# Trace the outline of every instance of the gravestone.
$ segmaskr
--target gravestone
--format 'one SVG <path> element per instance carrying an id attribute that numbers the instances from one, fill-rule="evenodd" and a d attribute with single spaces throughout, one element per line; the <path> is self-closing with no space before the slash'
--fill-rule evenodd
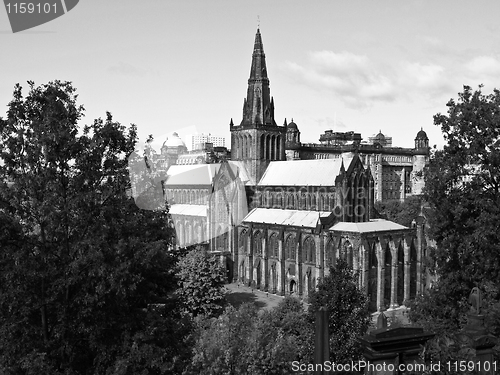
<path id="1" fill-rule="evenodd" d="M 496 344 L 498 340 L 495 336 L 489 334 L 485 326 L 484 321 L 485 317 L 482 313 L 482 293 L 480 289 L 475 286 L 470 293 L 468 301 L 471 306 L 467 318 L 467 324 L 463 329 L 462 334 L 467 338 L 471 348 L 475 351 L 475 357 L 472 362 L 475 369 L 481 375 L 495 374 L 500 372 L 500 367 L 498 363 L 495 359 L 493 348 Z"/>
<path id="2" fill-rule="evenodd" d="M 388 327 L 386 316 L 382 312 L 377 319 L 377 329 L 373 330 L 359 340 L 363 348 L 363 354 L 366 364 L 364 373 L 370 375 L 395 375 L 400 374 L 399 369 L 400 364 L 418 364 L 422 363 L 419 354 L 423 345 L 435 335 L 429 332 L 424 332 L 423 327 L 413 326 L 404 326 L 397 324 Z"/>

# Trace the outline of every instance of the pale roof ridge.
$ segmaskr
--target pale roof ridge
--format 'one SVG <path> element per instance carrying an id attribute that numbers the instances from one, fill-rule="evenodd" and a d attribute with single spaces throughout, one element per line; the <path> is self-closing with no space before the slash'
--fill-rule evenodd
<path id="1" fill-rule="evenodd" d="M 353 157 L 345 158 L 340 157 L 335 159 L 317 159 L 305 160 L 283 161 L 274 161 L 270 163 L 258 184 L 260 186 L 334 186 L 336 177 L 340 174 L 342 164 L 344 161 L 344 168 L 347 169 L 352 161 Z"/>

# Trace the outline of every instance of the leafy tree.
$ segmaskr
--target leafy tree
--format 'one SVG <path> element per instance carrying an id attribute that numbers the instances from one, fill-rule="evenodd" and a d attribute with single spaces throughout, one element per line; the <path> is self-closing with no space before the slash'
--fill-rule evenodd
<path id="1" fill-rule="evenodd" d="M 378 202 L 375 203 L 375 208 L 382 218 L 389 220 L 408 227 L 411 227 L 412 221 L 415 220 L 420 213 L 422 202 L 421 196 L 410 196 L 404 201 L 394 200 Z"/>
<path id="2" fill-rule="evenodd" d="M 177 270 L 177 275 L 179 282 L 179 287 L 176 293 L 179 298 L 185 312 L 191 316 L 195 317 L 199 315 L 216 316 L 222 312 L 226 301 L 224 297 L 225 293 L 224 285 L 226 281 L 225 268 L 215 256 L 210 254 L 202 247 L 195 247 L 179 260 Z"/>
<path id="3" fill-rule="evenodd" d="M 190 355 L 193 344 L 192 339 L 192 322 L 188 319 L 181 317 L 175 306 L 176 301 L 171 300 L 164 304 L 150 305 L 144 312 L 142 329 L 136 331 L 130 339 L 125 341 L 123 349 L 108 373 L 115 375 L 158 374 L 182 374 L 190 359 Z"/>
<path id="4" fill-rule="evenodd" d="M 237 309 L 229 307 L 218 318 L 204 319 L 198 320 L 198 327 L 192 361 L 186 372 L 188 374 L 236 374 L 234 375 L 281 374 L 290 373 L 293 360 L 302 363 L 312 363 L 314 338 L 314 329 L 301 302 L 293 297 L 286 297 L 274 310 L 259 312 L 254 304 L 243 304 Z"/>
<path id="5" fill-rule="evenodd" d="M 153 348 L 171 353 L 169 358 L 162 356 L 154 362 L 143 363 L 145 369 L 152 368 L 158 373 L 176 366 L 175 359 L 181 357 L 183 324 L 174 324 L 179 314 L 172 310 L 167 314 L 152 308 L 153 304 L 166 305 L 176 285 L 173 270 L 175 258 L 170 252 L 172 234 L 165 210 L 140 211 L 126 192 L 129 186 L 126 157 L 133 151 L 137 136 L 135 125 L 128 129 L 113 120 L 109 112 L 105 121 L 100 119 L 80 130 L 77 125 L 85 110 L 77 104 L 77 96 L 71 83 L 56 81 L 37 87 L 31 81 L 28 95 L 24 99 L 21 86 L 16 85 L 13 99 L 9 104 L 6 119 L 0 119 L 0 241 L 2 245 L 0 260 L 0 371 L 4 374 L 51 374 L 128 373 L 130 365 L 120 361 L 146 342 Z M 160 339 L 150 332 L 164 331 L 166 336 Z"/>
<path id="6" fill-rule="evenodd" d="M 432 155 L 425 176 L 424 198 L 430 205 L 427 215 L 430 225 L 430 234 L 437 244 L 430 253 L 438 278 L 437 284 L 411 304 L 410 319 L 437 333 L 436 338 L 427 343 L 425 352 L 427 360 L 439 361 L 469 360 L 471 355 L 471 348 L 462 342 L 460 332 L 466 322 L 468 308 L 467 299 L 472 288 L 478 286 L 485 295 L 483 312 L 486 316 L 487 328 L 498 333 L 499 322 L 498 303 L 500 296 L 498 285 L 500 274 L 500 234 L 497 224 L 500 218 L 500 196 L 499 192 L 500 174 L 500 91 L 494 90 L 492 94 L 483 94 L 481 85 L 476 91 L 465 85 L 463 92 L 459 94 L 458 100 L 451 99 L 447 104 L 448 113 L 434 115 L 434 124 L 440 126 L 447 143 L 442 150 L 435 150 Z"/>
<path id="7" fill-rule="evenodd" d="M 137 151 L 132 152 L 128 157 L 128 168 L 131 185 L 131 192 L 137 206 L 142 209 L 152 210 L 164 208 L 165 204 L 163 189 L 163 182 L 166 178 L 166 167 L 159 162 L 155 162 L 156 157 L 156 153 L 151 144 L 154 139 L 152 135 L 149 135 L 142 157 Z"/>
<path id="8" fill-rule="evenodd" d="M 409 303 L 409 319 L 413 322 L 438 335 L 459 330 L 464 324 L 466 317 L 466 313 L 469 307 L 467 301 L 468 295 L 464 295 L 457 301 L 453 295 L 446 292 L 454 287 L 454 281 L 447 279 L 441 279 L 432 288 L 425 291 L 423 295 L 417 297 Z"/>
<path id="9" fill-rule="evenodd" d="M 410 303 L 409 317 L 412 322 L 423 327 L 427 331 L 433 332 L 437 335 L 427 342 L 421 354 L 427 363 L 449 363 L 475 361 L 475 350 L 471 345 L 470 341 L 462 330 L 467 323 L 467 313 L 471 310 L 467 301 L 468 295 L 463 297 L 458 301 L 454 300 L 452 296 L 446 292 L 453 287 L 454 280 L 445 278 L 437 282 L 434 287 L 430 289 Z M 500 305 L 495 299 L 498 292 L 498 286 L 493 283 L 485 284 L 482 314 L 486 316 L 485 325 L 488 330 L 496 336 L 500 331 Z M 426 372 L 426 374 L 445 374 L 450 375 L 475 374 L 475 372 L 460 371 L 443 365 L 440 371 Z"/>
<path id="10" fill-rule="evenodd" d="M 370 324 L 370 314 L 368 308 L 368 298 L 357 286 L 357 276 L 343 259 L 339 259 L 335 267 L 330 267 L 330 274 L 322 279 L 319 283 L 316 290 L 311 292 L 309 299 L 310 304 L 309 311 L 311 321 L 314 321 L 316 312 L 322 307 L 327 307 L 329 314 L 330 352 L 330 360 L 339 363 L 347 363 L 353 360 L 359 359 L 361 355 L 361 349 L 359 344 L 357 338 L 365 334 Z"/>
<path id="11" fill-rule="evenodd" d="M 209 375 L 230 374 L 247 374 L 248 366 L 245 355 L 248 339 L 254 329 L 255 323 L 258 318 L 258 310 L 254 304 L 243 304 L 237 309 L 231 306 L 227 307 L 223 313 L 216 318 L 208 318 L 205 316 L 200 316 L 196 319 L 197 325 L 197 330 L 195 334 L 196 342 L 193 351 L 192 361 L 186 372 L 188 374 L 205 374 Z"/>
<path id="12" fill-rule="evenodd" d="M 312 363 L 314 348 L 314 327 L 310 321 L 302 303 L 295 297 L 286 297 L 277 307 L 269 311 L 264 311 L 259 317 L 249 338 L 248 349 L 246 356 L 248 363 L 249 374 L 282 374 L 291 372 L 291 367 L 293 360 L 302 363 Z"/>
<path id="13" fill-rule="evenodd" d="M 426 186 L 424 192 L 431 209 L 429 217 L 431 230 L 437 246 L 434 256 L 440 278 L 449 278 L 456 281 L 455 287 L 448 291 L 458 301 L 462 295 L 469 293 L 472 287 L 491 281 L 497 281 L 500 277 L 500 233 L 497 228 L 500 214 L 500 91 L 496 90 L 490 95 L 483 94 L 480 87 L 474 92 L 469 86 L 465 86 L 457 101 L 451 99 L 448 103 L 448 113 L 434 115 L 434 124 L 440 126 L 447 143 L 443 150 L 434 151 L 425 175 Z"/>

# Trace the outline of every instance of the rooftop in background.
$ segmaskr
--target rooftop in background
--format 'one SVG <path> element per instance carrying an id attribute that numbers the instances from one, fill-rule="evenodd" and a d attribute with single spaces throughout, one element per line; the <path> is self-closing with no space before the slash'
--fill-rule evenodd
<path id="1" fill-rule="evenodd" d="M 344 132 L 333 132 L 333 130 L 326 130 L 323 135 L 321 133 L 319 140 L 321 144 L 332 145 L 343 145 L 349 142 L 361 142 L 362 138 L 360 133 L 355 133 L 354 131 Z M 295 124 L 295 129 L 297 126 Z"/>
<path id="2" fill-rule="evenodd" d="M 333 214 L 330 212 L 309 211 L 299 210 L 277 209 L 267 208 L 254 208 L 243 220 L 243 222 L 251 223 L 253 222 L 258 223 L 275 224 L 287 226 L 291 226 L 311 228 L 316 228 L 320 223 L 320 218 L 325 218 Z"/>
<path id="3" fill-rule="evenodd" d="M 409 229 L 404 226 L 387 220 L 379 219 L 375 219 L 368 222 L 339 222 L 332 226 L 330 230 L 347 232 L 362 233 L 378 232 L 400 230 L 404 230 Z"/>
<path id="4" fill-rule="evenodd" d="M 164 186 L 189 185 L 203 185 L 208 186 L 212 184 L 213 178 L 220 167 L 220 164 L 197 164 L 193 165 L 172 165 L 167 172 L 167 178 Z"/>
<path id="5" fill-rule="evenodd" d="M 207 211 L 208 207 L 207 205 L 187 204 L 174 204 L 169 207 L 169 214 L 174 215 L 194 216 L 203 217 L 207 217 Z"/>
<path id="6" fill-rule="evenodd" d="M 340 174 L 342 163 L 344 164 L 344 168 L 347 169 L 353 158 L 338 158 L 336 159 L 327 159 L 321 160 L 315 159 L 309 160 L 277 161 L 271 162 L 258 185 L 261 186 L 331 186 L 335 185 L 335 179 Z"/>

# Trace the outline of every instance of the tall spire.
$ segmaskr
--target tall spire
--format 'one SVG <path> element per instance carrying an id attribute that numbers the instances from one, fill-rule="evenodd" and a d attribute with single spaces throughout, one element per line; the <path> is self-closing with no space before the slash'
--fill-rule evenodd
<path id="1" fill-rule="evenodd" d="M 252 56 L 252 63 L 249 84 L 250 80 L 261 79 L 267 79 L 267 71 L 266 67 L 264 50 L 262 40 L 259 28 L 257 32 L 255 37 L 254 48 Z"/>
<path id="2" fill-rule="evenodd" d="M 248 82 L 247 98 L 244 107 L 241 125 L 251 126 L 260 125 L 270 125 L 277 126 L 274 120 L 274 104 L 270 95 L 269 82 L 268 78 L 264 51 L 260 29 L 257 29 L 252 57 L 250 76 Z"/>

